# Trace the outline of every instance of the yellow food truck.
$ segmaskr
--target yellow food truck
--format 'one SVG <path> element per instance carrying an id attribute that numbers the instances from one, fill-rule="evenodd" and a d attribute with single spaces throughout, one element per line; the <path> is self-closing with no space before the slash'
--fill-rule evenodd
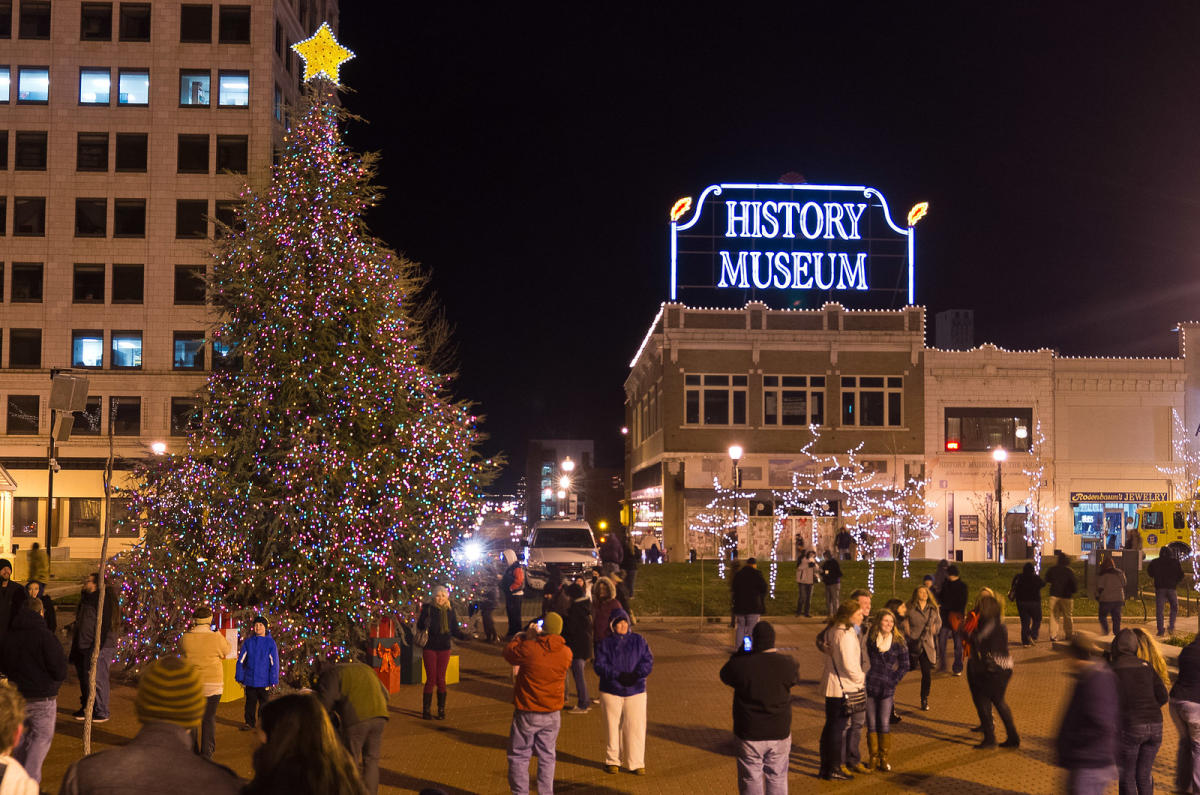
<path id="1" fill-rule="evenodd" d="M 1138 532 L 1142 547 L 1148 557 L 1156 556 L 1158 548 L 1165 546 L 1170 547 L 1181 557 L 1191 554 L 1193 529 L 1200 540 L 1200 499 L 1171 501 L 1156 501 L 1138 508 Z"/>

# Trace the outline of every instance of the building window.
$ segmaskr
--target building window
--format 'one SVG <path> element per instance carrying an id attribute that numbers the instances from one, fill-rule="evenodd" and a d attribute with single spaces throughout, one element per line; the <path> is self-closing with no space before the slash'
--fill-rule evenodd
<path id="1" fill-rule="evenodd" d="M 187 436 L 189 432 L 197 428 L 199 420 L 198 401 L 193 398 L 183 398 L 173 397 L 171 401 L 170 416 L 170 436 Z"/>
<path id="2" fill-rule="evenodd" d="M 140 404 L 141 398 L 136 396 L 111 396 L 109 400 L 109 413 L 112 424 L 112 431 L 114 436 L 138 436 L 141 432 L 141 417 Z"/>
<path id="3" fill-rule="evenodd" d="M 85 264 L 75 263 L 73 270 L 73 303 L 104 303 L 105 269 L 104 264 Z"/>
<path id="4" fill-rule="evenodd" d="M 206 71 L 180 71 L 180 106 L 208 107 L 210 103 L 210 73 Z"/>
<path id="5" fill-rule="evenodd" d="M 241 214 L 241 201 L 216 201 L 215 206 L 215 214 L 214 237 L 225 237 L 226 230 L 234 232 L 244 231 L 244 225 Z"/>
<path id="6" fill-rule="evenodd" d="M 898 427 L 902 425 L 902 404 L 903 378 L 891 376 L 850 376 L 841 378 L 842 425 L 865 427 Z"/>
<path id="7" fill-rule="evenodd" d="M 0 130 L 0 170 L 8 170 L 8 130 Z M 3 225 L 3 219 L 0 219 L 0 225 Z"/>
<path id="8" fill-rule="evenodd" d="M 203 304 L 205 300 L 205 265 L 176 265 L 174 283 L 174 303 L 180 305 Z"/>
<path id="9" fill-rule="evenodd" d="M 79 104 L 84 105 L 110 105 L 111 78 L 111 70 L 106 68 L 81 68 L 79 83 Z"/>
<path id="10" fill-rule="evenodd" d="M 107 233 L 107 200 L 103 198 L 77 198 L 75 212 L 75 237 L 104 237 Z"/>
<path id="11" fill-rule="evenodd" d="M 151 35 L 151 6 L 147 3 L 121 3 L 119 7 L 119 30 L 120 40 L 124 42 L 149 42 Z"/>
<path id="12" fill-rule="evenodd" d="M 19 38 L 24 39 L 50 39 L 51 13 L 49 0 L 20 0 L 19 23 Z"/>
<path id="13" fill-rule="evenodd" d="M 15 140 L 14 163 L 15 170 L 26 171 L 45 171 L 47 167 L 47 133 L 43 131 L 17 131 L 14 136 Z"/>
<path id="14" fill-rule="evenodd" d="M 1004 408 L 982 407 L 956 408 L 949 407 L 944 410 L 945 432 L 945 450 L 953 452 L 985 452 L 1000 446 L 1008 451 L 1027 452 L 1032 444 L 1032 408 Z"/>
<path id="15" fill-rule="evenodd" d="M 202 332 L 182 332 L 176 331 L 173 336 L 173 365 L 176 370 L 204 370 L 204 336 Z"/>
<path id="16" fill-rule="evenodd" d="M 145 199 L 114 199 L 114 224 L 113 237 L 145 238 Z"/>
<path id="17" fill-rule="evenodd" d="M 18 67 L 18 103 L 39 104 L 44 104 L 48 102 L 49 79 L 49 72 L 47 67 Z"/>
<path id="18" fill-rule="evenodd" d="M 7 401 L 7 432 L 11 435 L 35 435 L 39 434 L 40 416 L 40 398 L 36 395 L 9 395 Z"/>
<path id="19" fill-rule="evenodd" d="M 45 235 L 45 197 L 28 197 L 16 196 L 14 200 L 13 223 L 13 234 L 17 236 L 29 236 L 40 237 Z"/>
<path id="20" fill-rule="evenodd" d="M 234 6 L 220 5 L 219 10 L 219 16 L 218 29 L 219 43 L 249 43 L 251 27 L 251 6 Z"/>
<path id="21" fill-rule="evenodd" d="M 180 41 L 184 43 L 210 43 L 212 35 L 212 8 L 211 4 L 198 5 L 185 5 L 181 6 L 180 29 Z"/>
<path id="22" fill-rule="evenodd" d="M 0 196 L 0 236 L 3 236 L 7 234 L 6 224 L 7 220 L 7 197 L 3 196 Z M 2 293 L 2 284 L 0 284 L 0 293 Z"/>
<path id="23" fill-rule="evenodd" d="M 147 168 L 148 135 L 144 133 L 116 133 L 115 169 L 119 172 L 145 172 Z"/>
<path id="24" fill-rule="evenodd" d="M 179 173 L 208 173 L 209 167 L 209 135 L 180 134 L 178 138 L 177 169 Z"/>
<path id="25" fill-rule="evenodd" d="M 72 430 L 72 436 L 99 436 L 101 429 L 101 398 L 97 396 L 87 396 L 85 410 L 73 412 L 74 422 Z"/>
<path id="26" fill-rule="evenodd" d="M 98 537 L 100 533 L 100 513 L 101 499 L 73 497 L 69 499 L 69 537 Z"/>
<path id="27" fill-rule="evenodd" d="M 222 342 L 213 341 L 212 346 L 212 354 L 213 358 L 212 369 L 222 371 L 237 371 L 242 369 L 242 357 L 234 352 L 232 346 Z"/>
<path id="28" fill-rule="evenodd" d="M 181 199 L 176 201 L 176 238 L 203 238 L 207 236 L 207 200 L 189 200 Z"/>
<path id="29" fill-rule="evenodd" d="M 142 331 L 118 331 L 114 330 L 111 334 L 111 364 L 113 368 L 127 369 L 142 368 Z"/>
<path id="30" fill-rule="evenodd" d="M 95 171 L 104 172 L 108 171 L 109 139 L 108 133 L 81 133 L 77 137 L 77 171 Z"/>
<path id="31" fill-rule="evenodd" d="M 10 301 L 14 303 L 41 303 L 43 296 L 43 263 L 15 262 L 12 266 Z"/>
<path id="32" fill-rule="evenodd" d="M 275 20 L 274 29 L 274 46 L 276 54 L 281 57 L 283 53 L 283 36 L 281 23 L 277 20 Z"/>
<path id="33" fill-rule="evenodd" d="M 112 37 L 112 3 L 83 2 L 81 6 L 81 16 L 80 37 L 81 41 L 110 41 Z"/>
<path id="34" fill-rule="evenodd" d="M 39 497 L 14 497 L 13 502 L 13 537 L 31 538 L 35 540 L 39 537 Z"/>
<path id="35" fill-rule="evenodd" d="M 21 329 L 15 328 L 10 330 L 9 337 L 9 360 L 8 367 L 13 368 L 29 368 L 36 369 L 41 367 L 41 329 Z"/>
<path id="36" fill-rule="evenodd" d="M 0 39 L 10 39 L 12 35 L 12 4 L 11 0 L 0 0 Z"/>
<path id="37" fill-rule="evenodd" d="M 87 368 L 101 368 L 103 364 L 103 351 L 104 345 L 103 332 L 99 330 L 93 330 L 81 331 L 77 330 L 72 332 L 72 367 Z"/>
<path id="38" fill-rule="evenodd" d="M 748 376 L 742 375 L 711 375 L 689 374 L 685 376 L 685 423 L 709 425 L 745 425 L 747 421 Z"/>
<path id="39" fill-rule="evenodd" d="M 283 121 L 283 100 L 281 88 L 276 84 L 274 88 L 273 111 L 275 120 L 281 122 Z"/>
<path id="40" fill-rule="evenodd" d="M 10 99 L 10 86 L 11 76 L 10 67 L 6 66 L 0 66 L 0 103 L 8 103 Z"/>
<path id="41" fill-rule="evenodd" d="M 219 173 L 225 171 L 243 174 L 247 173 L 248 157 L 248 137 L 244 135 L 218 135 L 216 139 L 216 169 Z"/>
<path id="42" fill-rule="evenodd" d="M 764 390 L 763 420 L 765 425 L 793 426 L 824 425 L 825 376 L 763 376 Z"/>
<path id="43" fill-rule="evenodd" d="M 222 107 L 243 107 L 248 106 L 249 94 L 249 73 L 244 71 L 223 71 L 218 72 L 219 86 L 219 95 L 218 104 Z"/>
<path id="44" fill-rule="evenodd" d="M 114 264 L 112 271 L 112 304 L 139 304 L 143 303 L 144 281 L 144 267 L 140 264 Z"/>
<path id="45" fill-rule="evenodd" d="M 118 104 L 124 106 L 147 106 L 149 101 L 149 71 L 144 69 L 120 69 L 119 75 Z"/>

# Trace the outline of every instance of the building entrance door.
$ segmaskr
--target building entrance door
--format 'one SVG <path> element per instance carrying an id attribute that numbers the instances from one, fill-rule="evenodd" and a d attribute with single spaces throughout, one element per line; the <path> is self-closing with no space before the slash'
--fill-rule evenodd
<path id="1" fill-rule="evenodd" d="M 1005 531 L 1005 546 L 1006 560 L 1021 560 L 1028 557 L 1028 547 L 1025 537 L 1025 516 L 1023 512 L 1010 511 L 1006 514 L 1004 523 Z"/>
<path id="2" fill-rule="evenodd" d="M 1123 542 L 1124 516 L 1124 510 L 1105 510 L 1104 515 L 1104 541 L 1106 549 L 1121 549 Z"/>

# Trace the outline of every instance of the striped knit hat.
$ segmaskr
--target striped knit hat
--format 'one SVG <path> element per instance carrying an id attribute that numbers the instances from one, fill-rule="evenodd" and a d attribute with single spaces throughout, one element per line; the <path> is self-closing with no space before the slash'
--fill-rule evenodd
<path id="1" fill-rule="evenodd" d="M 205 703 L 200 677 L 195 667 L 176 657 L 166 657 L 151 663 L 144 669 L 138 687 L 135 705 L 137 716 L 141 722 L 164 722 L 187 727 L 198 726 L 203 718 Z"/>

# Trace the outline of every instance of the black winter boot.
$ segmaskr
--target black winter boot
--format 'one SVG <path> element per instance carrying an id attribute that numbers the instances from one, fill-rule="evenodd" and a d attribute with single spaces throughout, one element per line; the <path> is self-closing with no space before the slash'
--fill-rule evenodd
<path id="1" fill-rule="evenodd" d="M 432 693 L 422 693 L 422 718 L 426 720 L 431 719 L 431 711 Z"/>
<path id="2" fill-rule="evenodd" d="M 440 720 L 445 720 L 446 716 L 445 708 L 447 693 L 445 692 L 437 692 L 437 703 L 438 709 L 437 718 Z"/>

